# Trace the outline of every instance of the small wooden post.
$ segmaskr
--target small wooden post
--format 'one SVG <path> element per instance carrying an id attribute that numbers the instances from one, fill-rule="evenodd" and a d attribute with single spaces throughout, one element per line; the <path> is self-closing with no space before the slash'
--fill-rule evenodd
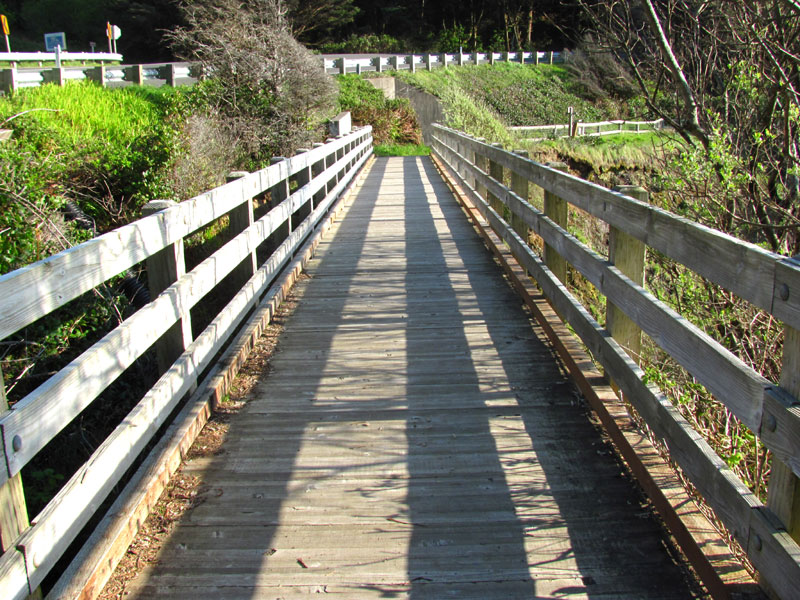
<path id="1" fill-rule="evenodd" d="M 253 198 L 249 197 L 248 199 L 229 213 L 229 226 L 231 234 L 236 235 L 247 229 L 254 221 L 254 215 Z M 258 261 L 255 247 L 249 256 L 243 260 L 241 264 L 237 267 L 237 281 L 240 287 L 246 283 L 258 269 Z M 245 171 L 235 171 L 228 174 L 226 179 L 229 183 L 247 176 L 251 173 Z"/>
<path id="2" fill-rule="evenodd" d="M 512 170 L 511 175 L 511 183 L 512 191 L 526 201 L 529 201 L 529 183 L 527 179 L 516 172 Z M 528 227 L 524 220 L 519 216 L 512 213 L 511 220 L 511 225 L 515 232 L 518 233 L 527 244 L 529 240 L 529 232 Z M 528 158 L 528 151 L 519 149 L 513 152 L 521 157 Z"/>
<path id="3" fill-rule="evenodd" d="M 565 229 L 567 228 L 568 220 L 568 203 L 561 198 L 545 190 L 544 197 L 544 213 L 548 217 L 555 223 Z M 567 262 L 555 249 L 545 243 L 544 246 L 544 260 L 546 265 L 561 282 L 566 284 L 567 280 Z M 545 164 L 550 168 L 562 171 L 567 171 L 567 166 L 562 162 L 553 162 Z"/>
<path id="4" fill-rule="evenodd" d="M 163 291 L 185 274 L 184 243 L 182 238 L 151 256 L 146 261 L 146 266 L 150 296 L 154 299 Z M 155 343 L 159 373 L 163 374 L 191 343 L 193 339 L 191 325 L 191 319 L 189 310 L 185 310 L 178 321 Z M 175 205 L 175 201 L 167 200 L 154 200 L 143 206 L 143 216 L 149 216 Z"/>
<path id="5" fill-rule="evenodd" d="M 309 164 L 295 174 L 295 178 L 298 188 L 298 190 L 304 187 L 311 181 L 312 175 L 311 165 Z M 313 209 L 313 197 L 303 206 L 304 216 L 310 213 Z M 308 149 L 301 148 L 296 151 L 296 156 L 298 156 L 308 152 Z"/>
<path id="6" fill-rule="evenodd" d="M 488 162 L 485 156 L 481 155 L 479 151 L 475 151 L 474 158 L 474 165 L 484 172 L 488 174 Z M 485 200 L 488 200 L 486 187 L 476 178 L 475 189 L 478 195 Z M 486 142 L 485 138 L 478 138 L 477 141 L 482 142 Z"/>
<path id="7" fill-rule="evenodd" d="M 19 536 L 29 527 L 29 523 L 21 477 L 19 473 L 0 486 L 0 550 L 4 552 L 13 546 Z M 5 393 L 5 389 L 1 367 L 0 370 L 0 414 L 7 412 L 9 408 Z"/>
<path id="8" fill-rule="evenodd" d="M 637 284 L 643 285 L 646 250 L 645 244 L 641 241 L 611 225 L 609 233 L 609 259 L 620 271 Z M 607 302 L 606 327 L 615 339 L 627 352 L 635 362 L 640 363 L 642 333 L 639 327 L 621 310 L 611 302 Z M 646 203 L 650 197 L 646 189 L 638 186 L 617 186 L 613 190 Z"/>
<path id="9" fill-rule="evenodd" d="M 489 175 L 495 180 L 502 184 L 504 179 L 504 169 L 501 164 L 489 158 Z M 490 206 L 502 217 L 504 217 L 504 208 L 505 206 L 499 198 L 490 192 L 487 193 Z M 491 145 L 495 148 L 502 149 L 502 144 L 494 143 Z"/>
<path id="10" fill-rule="evenodd" d="M 780 520 L 791 537 L 800 544 L 800 480 L 786 464 L 773 456 L 769 483 L 767 505 Z M 800 331 L 786 326 L 784 330 L 783 361 L 780 382 L 780 387 L 784 389 L 796 397 L 800 396 Z"/>

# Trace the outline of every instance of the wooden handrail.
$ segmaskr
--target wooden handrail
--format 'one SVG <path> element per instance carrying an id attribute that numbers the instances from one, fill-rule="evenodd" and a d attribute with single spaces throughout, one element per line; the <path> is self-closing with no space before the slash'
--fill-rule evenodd
<path id="1" fill-rule="evenodd" d="M 758 436 L 794 478 L 800 475 L 800 402 L 787 391 L 770 382 L 619 270 L 608 259 L 593 252 L 559 224 L 493 176 L 483 161 L 500 165 L 549 193 L 579 208 L 662 253 L 783 320 L 789 327 L 800 328 L 797 306 L 800 299 L 800 267 L 794 261 L 630 198 L 436 124 L 434 128 L 433 152 L 455 173 L 467 174 L 459 179 L 474 205 L 511 250 L 520 265 L 532 275 L 556 311 L 570 325 L 634 407 L 745 550 L 766 583 L 782 598 L 796 598 L 800 592 L 800 548 L 775 513 L 761 503 L 654 385 L 645 383 L 643 371 L 619 343 L 589 313 L 502 216 L 507 211 L 539 235 L 561 258 L 573 266 L 631 320 L 702 383 Z"/>
<path id="2" fill-rule="evenodd" d="M 35 590 L 175 408 L 179 400 L 195 387 L 199 374 L 205 370 L 301 246 L 372 153 L 371 127 L 365 127 L 235 180 L 227 184 L 39 262 L 0 277 L 0 340 L 136 264 L 182 243 L 183 238 L 225 215 L 252 214 L 255 197 L 297 178 L 298 187 L 257 220 L 233 218 L 241 230 L 229 242 L 188 272 L 178 269 L 178 276 L 155 298 L 0 417 L 3 440 L 0 485 L 17 475 L 26 463 L 160 337 L 230 273 L 241 268 L 274 232 L 285 231 L 285 239 L 257 269 L 202 333 L 185 341 L 157 382 L 45 508 L 0 559 L 0 598 L 22 598 Z"/>

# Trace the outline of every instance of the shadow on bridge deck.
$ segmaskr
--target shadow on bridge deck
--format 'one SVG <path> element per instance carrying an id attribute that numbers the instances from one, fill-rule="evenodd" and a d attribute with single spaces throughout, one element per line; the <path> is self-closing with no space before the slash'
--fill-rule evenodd
<path id="1" fill-rule="evenodd" d="M 658 526 L 587 413 L 549 345 L 530 320 L 428 158 L 378 159 L 343 218 L 327 239 L 297 292 L 302 300 L 283 335 L 269 375 L 258 385 L 248 406 L 234 419 L 223 453 L 186 466 L 205 482 L 205 500 L 186 515 L 154 564 L 129 587 L 129 597 L 295 598 L 321 592 L 345 598 L 687 598 L 695 595 L 684 569 L 670 557 Z"/>

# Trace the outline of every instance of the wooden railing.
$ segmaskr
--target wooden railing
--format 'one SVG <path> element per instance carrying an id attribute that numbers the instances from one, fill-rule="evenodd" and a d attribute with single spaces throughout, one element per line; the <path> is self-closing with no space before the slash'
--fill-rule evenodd
<path id="1" fill-rule="evenodd" d="M 371 128 L 365 127 L 287 159 L 274 159 L 272 166 L 253 173 L 239 173 L 230 183 L 178 204 L 158 200 L 148 205 L 151 215 L 51 257 L 0 277 L 0 341 L 69 302 L 140 263 L 145 263 L 152 300 L 0 416 L 2 436 L 0 480 L 4 524 L 24 513 L 19 474 L 28 461 L 98 397 L 100 393 L 155 343 L 161 377 L 48 505 L 17 536 L 4 535 L 4 553 L 0 559 L 0 599 L 22 598 L 35 590 L 96 511 L 186 395 L 204 386 L 199 378 L 251 312 L 274 295 L 274 283 L 305 242 L 372 153 Z M 184 237 L 226 218 L 235 237 L 188 272 L 183 259 Z M 208 294 L 231 285 L 231 274 L 236 281 L 234 296 L 202 332 L 193 338 L 190 310 Z"/>
<path id="2" fill-rule="evenodd" d="M 767 251 L 652 206 L 647 203 L 588 182 L 437 124 L 434 128 L 433 149 L 485 219 L 525 270 L 531 275 L 556 312 L 568 323 L 645 422 L 746 552 L 765 586 L 781 598 L 800 598 L 800 485 L 800 413 L 798 371 L 800 346 L 800 262 Z M 646 290 L 642 279 L 646 247 L 651 247 L 776 317 L 786 325 L 781 382 L 772 383 Z M 764 506 L 681 415 L 660 390 L 647 382 L 635 358 L 642 331 L 696 378 L 774 453 L 768 505 Z M 599 255 L 566 230 L 569 203 L 610 226 L 609 256 Z M 602 327 L 573 295 L 566 284 L 567 263 L 583 275 L 608 300 L 607 328 Z M 528 183 L 544 188 L 544 211 L 538 209 L 528 202 Z M 528 242 L 531 231 L 542 239 L 544 250 L 541 259 Z M 502 183 L 510 171 L 512 188 Z"/>
<path id="3" fill-rule="evenodd" d="M 368 71 L 379 72 L 394 70 L 409 70 L 413 72 L 419 69 L 431 70 L 454 65 L 460 66 L 465 65 L 492 64 L 499 62 L 514 62 L 526 64 L 550 64 L 566 62 L 569 52 L 534 51 L 532 52 L 490 52 L 423 54 L 378 54 L 371 56 L 350 57 L 333 55 L 323 55 L 323 62 L 326 72 L 331 74 L 359 73 Z"/>
<path id="4" fill-rule="evenodd" d="M 570 124 L 562 124 L 526 126 L 512 126 L 507 129 L 520 134 L 538 134 L 546 137 L 523 137 L 523 141 L 534 141 L 551 137 L 555 138 L 575 136 L 597 136 L 612 135 L 624 133 L 643 133 L 664 130 L 664 119 L 658 119 L 650 121 L 616 120 L 586 123 L 579 121 L 573 124 L 574 131 L 570 131 Z"/>

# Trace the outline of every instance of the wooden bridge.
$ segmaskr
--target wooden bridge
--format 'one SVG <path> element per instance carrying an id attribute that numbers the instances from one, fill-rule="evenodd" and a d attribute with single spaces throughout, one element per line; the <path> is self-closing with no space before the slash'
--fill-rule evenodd
<path id="1" fill-rule="evenodd" d="M 220 453 L 188 461 L 183 470 L 202 479 L 200 502 L 182 517 L 157 559 L 126 587 L 127 597 L 294 598 L 323 592 L 345 598 L 616 598 L 759 597 L 761 592 L 685 491 L 659 451 L 633 423 L 627 408 L 607 382 L 609 376 L 744 549 L 767 593 L 786 599 L 800 596 L 800 550 L 790 534 L 797 515 L 792 494 L 800 460 L 800 415 L 792 391 L 795 368 L 774 386 L 647 293 L 634 271 L 646 243 L 768 310 L 787 324 L 787 357 L 800 297 L 800 268 L 782 258 L 438 125 L 434 157 L 371 159 L 370 129 L 360 129 L 178 205 L 152 204 L 152 216 L 0 279 L 0 339 L 144 260 L 153 300 L 0 418 L 6 467 L 4 492 L 15 510 L 17 534 L 4 529 L 0 597 L 22 598 L 45 582 L 49 598 L 95 597 L 100 590 L 259 335 L 290 290 L 297 302 L 265 375 L 232 423 Z M 773 450 L 780 486 L 771 490 L 770 507 L 763 506 L 654 387 L 645 384 L 633 358 L 642 329 L 674 355 Z M 30 526 L 21 518 L 20 469 L 155 341 L 163 376 Z M 598 257 L 565 230 L 568 202 L 611 224 L 611 256 Z M 603 329 L 565 287 L 567 262 L 580 270 L 619 311 Z M 186 272 L 183 258 L 184 237 L 222 219 L 229 229 L 229 243 Z M 230 290 L 228 302 L 199 334 L 191 309 L 214 289 Z M 103 516 L 96 510 L 128 471 L 134 473 Z M 531 182 L 546 189 L 544 212 L 528 203 Z M 542 256 L 531 246 L 537 235 L 544 242 Z M 602 377 L 583 345 L 607 373 Z"/>

